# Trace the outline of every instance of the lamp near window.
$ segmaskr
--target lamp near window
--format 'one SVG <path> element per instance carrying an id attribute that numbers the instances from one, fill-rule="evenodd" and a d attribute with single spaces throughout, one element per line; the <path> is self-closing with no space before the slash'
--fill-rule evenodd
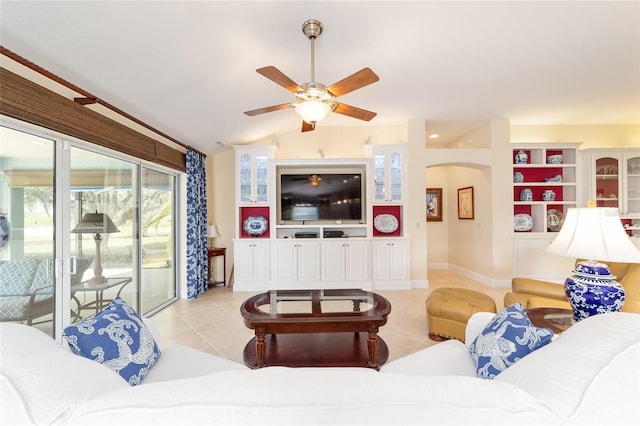
<path id="1" fill-rule="evenodd" d="M 111 219 L 106 213 L 98 213 L 96 210 L 96 213 L 88 213 L 84 215 L 80 221 L 71 232 L 74 233 L 90 233 L 94 234 L 95 246 L 94 276 L 89 281 L 89 285 L 99 285 L 104 283 L 108 280 L 102 275 L 103 271 L 101 260 L 101 256 L 100 247 L 102 239 L 101 234 L 120 232 Z"/>
<path id="2" fill-rule="evenodd" d="M 631 241 L 623 227 L 617 209 L 613 208 L 587 207 L 586 208 L 569 208 L 563 225 L 557 236 L 547 249 L 547 252 L 563 256 L 590 260 L 577 262 L 572 276 L 567 278 L 564 285 L 565 292 L 574 312 L 574 320 L 579 321 L 593 315 L 621 310 L 627 297 L 624 288 L 615 280 L 615 276 L 611 275 L 609 267 L 601 261 L 640 263 L 640 252 Z"/>
<path id="3" fill-rule="evenodd" d="M 218 235 L 217 230 L 215 225 L 210 225 L 208 228 L 208 237 L 210 240 L 210 247 L 215 247 L 214 243 L 214 239 L 219 236 Z"/>

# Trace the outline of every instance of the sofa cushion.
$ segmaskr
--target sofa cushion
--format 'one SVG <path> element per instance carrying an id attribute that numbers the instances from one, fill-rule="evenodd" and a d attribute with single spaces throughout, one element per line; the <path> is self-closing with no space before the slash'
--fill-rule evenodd
<path id="1" fill-rule="evenodd" d="M 392 373 L 416 375 L 454 375 L 475 377 L 476 373 L 474 363 L 465 344 L 458 340 L 452 339 L 434 345 L 402 357 L 386 364 L 381 367 L 380 371 L 386 373 Z"/>
<path id="2" fill-rule="evenodd" d="M 31 286 L 37 269 L 42 260 L 30 258 L 8 260 L 0 265 L 0 296 L 20 296 L 29 295 L 29 290 Z"/>
<path id="3" fill-rule="evenodd" d="M 476 366 L 477 375 L 484 379 L 492 379 L 522 358 L 539 348 L 551 342 L 554 333 L 549 329 L 535 327 L 529 319 L 523 307 L 519 302 L 507 307 L 498 313 L 471 344 L 469 349 Z"/>
<path id="4" fill-rule="evenodd" d="M 96 363 L 75 355 L 61 347 L 59 343 L 37 328 L 15 323 L 0 323 L 0 334 L 2 341 L 0 345 L 0 398 L 2 408 L 0 410 L 0 424 L 12 425 L 17 424 L 48 424 L 61 423 L 79 406 L 98 394 L 117 389 L 128 389 L 127 385 L 112 371 Z"/>
<path id="5" fill-rule="evenodd" d="M 140 384 L 150 369 L 159 358 L 160 352 L 151 332 L 146 326 L 140 316 L 121 297 L 116 297 L 109 306 L 99 313 L 80 322 L 67 327 L 64 331 L 64 336 L 73 351 L 80 355 L 105 365 L 113 370 L 133 386 Z"/>
<path id="6" fill-rule="evenodd" d="M 595 315 L 576 323 L 563 333 L 552 343 L 531 354 L 498 376 L 494 382 L 506 382 L 519 387 L 556 413 L 570 424 L 636 424 L 640 416 L 640 384 L 640 314 L 618 312 Z"/>
<path id="7" fill-rule="evenodd" d="M 246 370 L 250 369 L 242 364 L 229 360 L 225 358 L 180 345 L 176 345 L 162 350 L 162 355 L 144 379 L 144 385 L 157 382 L 190 378 L 202 376 L 230 369 Z"/>

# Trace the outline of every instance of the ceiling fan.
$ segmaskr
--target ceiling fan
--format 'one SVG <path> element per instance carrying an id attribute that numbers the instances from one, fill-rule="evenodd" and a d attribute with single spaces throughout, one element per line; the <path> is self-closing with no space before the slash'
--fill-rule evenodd
<path id="1" fill-rule="evenodd" d="M 378 81 L 379 77 L 369 68 L 365 68 L 329 86 L 315 81 L 314 41 L 323 32 L 323 27 L 320 21 L 312 19 L 303 22 L 302 31 L 311 41 L 311 81 L 300 85 L 296 83 L 274 66 L 263 67 L 255 70 L 260 74 L 278 84 L 296 95 L 296 101 L 257 109 L 245 112 L 248 117 L 292 107 L 303 119 L 302 132 L 311 131 L 315 129 L 316 124 L 323 120 L 328 113 L 332 111 L 336 113 L 367 121 L 375 117 L 376 113 L 335 101 L 335 98 L 356 90 Z"/>

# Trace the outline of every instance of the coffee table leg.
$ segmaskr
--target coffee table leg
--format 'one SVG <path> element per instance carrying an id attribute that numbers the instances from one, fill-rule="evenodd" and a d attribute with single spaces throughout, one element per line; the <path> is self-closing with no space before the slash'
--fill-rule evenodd
<path id="1" fill-rule="evenodd" d="M 371 332 L 371 330 L 368 334 L 368 343 L 367 341 L 369 357 L 368 366 L 372 368 L 377 368 L 377 359 L 376 361 L 377 355 L 377 332 Z"/>
<path id="2" fill-rule="evenodd" d="M 265 333 L 266 329 L 263 327 L 258 327 L 255 329 L 256 341 L 256 358 L 257 365 L 255 367 L 260 368 L 264 367 L 265 345 Z"/>

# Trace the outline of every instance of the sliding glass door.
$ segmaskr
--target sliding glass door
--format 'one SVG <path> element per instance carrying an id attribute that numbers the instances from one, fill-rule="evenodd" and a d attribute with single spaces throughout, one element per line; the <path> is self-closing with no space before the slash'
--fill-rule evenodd
<path id="1" fill-rule="evenodd" d="M 53 336 L 59 337 L 64 326 L 92 315 L 106 306 L 113 298 L 120 296 L 143 315 L 153 313 L 177 299 L 176 272 L 176 226 L 177 174 L 141 162 L 79 141 L 70 141 L 60 137 L 49 137 L 40 131 L 14 123 L 3 123 L 0 127 L 0 310 L 0 321 L 15 321 L 37 326 Z"/>
<path id="2" fill-rule="evenodd" d="M 136 183 L 140 165 L 78 147 L 70 146 L 70 191 L 68 195 L 70 240 L 70 255 L 75 257 L 76 279 L 71 279 L 71 323 L 102 310 L 115 296 L 120 296 L 129 304 L 137 309 L 139 305 L 138 254 L 138 187 Z"/>
<path id="3" fill-rule="evenodd" d="M 35 134 L 4 127 L 0 128 L 0 321 L 18 321 L 31 325 L 37 325 L 52 335 L 55 306 L 55 285 L 54 260 L 57 255 L 55 240 L 56 230 L 55 223 L 56 207 L 54 194 L 56 141 Z"/>
<path id="4" fill-rule="evenodd" d="M 142 312 L 146 314 L 160 307 L 176 297 L 175 272 L 174 230 L 176 226 L 174 206 L 175 206 L 175 176 L 156 170 L 143 167 L 141 176 L 142 198 L 141 218 L 142 264 Z"/>

